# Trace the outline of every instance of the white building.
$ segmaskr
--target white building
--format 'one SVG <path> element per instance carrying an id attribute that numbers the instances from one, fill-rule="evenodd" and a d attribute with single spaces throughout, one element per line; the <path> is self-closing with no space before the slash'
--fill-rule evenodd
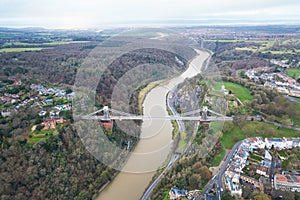
<path id="1" fill-rule="evenodd" d="M 232 196 L 234 196 L 241 197 L 242 193 L 242 189 L 239 182 L 240 175 L 236 173 L 230 171 L 226 171 L 225 174 L 225 183 L 228 188 L 229 191 Z"/>
<path id="2" fill-rule="evenodd" d="M 271 149 L 273 147 L 279 149 L 284 149 L 285 147 L 285 141 L 283 139 L 279 138 L 266 138 L 265 140 L 266 148 Z"/>
<path id="3" fill-rule="evenodd" d="M 289 190 L 294 192 L 296 191 L 300 192 L 300 176 L 290 175 L 276 174 L 274 178 L 274 186 L 277 191 L 278 189 L 285 190 Z"/>

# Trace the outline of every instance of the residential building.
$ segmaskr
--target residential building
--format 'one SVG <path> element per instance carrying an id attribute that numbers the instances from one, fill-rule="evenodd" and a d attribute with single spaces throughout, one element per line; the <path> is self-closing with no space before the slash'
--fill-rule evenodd
<path id="1" fill-rule="evenodd" d="M 300 192 L 300 176 L 285 174 L 286 175 L 280 174 L 276 174 L 274 178 L 274 185 L 275 189 L 288 190 L 295 192 L 295 191 Z"/>
<path id="2" fill-rule="evenodd" d="M 172 187 L 169 192 L 170 199 L 173 200 L 178 200 L 182 198 L 182 197 L 186 197 L 188 195 L 188 191 L 186 190 L 181 190 L 176 187 Z"/>

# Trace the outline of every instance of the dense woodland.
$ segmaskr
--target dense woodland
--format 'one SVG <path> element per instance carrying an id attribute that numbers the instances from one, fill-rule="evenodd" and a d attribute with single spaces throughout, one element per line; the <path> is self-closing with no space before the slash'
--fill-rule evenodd
<path id="1" fill-rule="evenodd" d="M 46 139 L 34 144 L 27 141 L 32 125 L 41 123 L 42 118 L 38 116 L 39 107 L 27 107 L 13 111 L 11 117 L 0 117 L 0 156 L 0 172 L 1 176 L 0 189 L 1 199 L 92 199 L 100 190 L 106 184 L 116 175 L 116 171 L 106 166 L 96 159 L 87 151 L 75 129 L 71 112 L 62 112 L 60 116 L 67 120 L 64 125 L 59 127 Z M 0 53 L 0 79 L 8 82 L 8 77 L 16 77 L 22 79 L 22 85 L 14 88 L 8 93 L 17 94 L 21 91 L 28 94 L 28 99 L 32 94 L 29 88 L 30 84 L 58 85 L 69 88 L 74 84 L 77 71 L 88 55 L 100 42 L 96 39 L 91 42 L 57 45 L 48 49 L 46 48 L 40 51 Z M 145 49 L 126 54 L 117 59 L 109 67 L 106 74 L 100 80 L 97 87 L 97 105 L 109 105 L 112 91 L 118 80 L 129 70 L 144 64 L 157 64 L 174 67 L 175 71 L 183 71 L 187 62 L 183 59 L 184 65 L 180 65 L 175 59 L 176 55 L 165 51 L 153 49 Z M 123 148 L 126 141 L 131 140 L 131 145 L 133 149 L 138 138 L 128 135 L 114 125 L 113 130 L 105 130 L 110 141 Z M 133 94 L 130 98 L 131 112 L 138 113 L 137 98 L 138 91 L 149 82 L 164 77 L 159 71 L 146 71 L 142 73 L 151 73 L 154 77 L 135 86 Z M 195 55 L 193 51 L 188 50 L 187 58 L 191 58 Z M 89 37 L 80 39 L 92 39 Z"/>

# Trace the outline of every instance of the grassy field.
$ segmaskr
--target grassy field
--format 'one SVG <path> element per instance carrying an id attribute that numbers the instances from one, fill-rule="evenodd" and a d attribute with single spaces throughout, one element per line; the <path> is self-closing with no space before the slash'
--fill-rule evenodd
<path id="1" fill-rule="evenodd" d="M 163 200 L 169 200 L 169 191 L 166 191 L 165 194 L 165 196 Z"/>
<path id="2" fill-rule="evenodd" d="M 176 150 L 179 151 L 183 150 L 186 146 L 187 144 L 187 134 L 185 132 L 181 132 L 180 135 L 180 139 Z"/>
<path id="3" fill-rule="evenodd" d="M 288 76 L 293 77 L 299 77 L 300 75 L 300 70 L 298 69 L 288 69 L 287 72 Z"/>
<path id="4" fill-rule="evenodd" d="M 2 48 L 4 49 L 0 49 L 0 53 L 3 52 L 19 52 L 34 51 L 40 51 L 44 48 Z"/>
<path id="5" fill-rule="evenodd" d="M 210 129 L 214 130 L 213 131 L 213 135 L 214 134 L 218 132 L 223 130 L 222 129 L 224 124 L 224 122 L 211 122 L 210 125 Z"/>
<path id="6" fill-rule="evenodd" d="M 32 134 L 32 137 L 29 137 L 28 140 L 30 143 L 35 143 L 41 140 L 42 139 L 46 139 L 49 135 L 54 133 L 54 130 L 49 130 L 47 131 L 39 131 Z"/>
<path id="7" fill-rule="evenodd" d="M 290 40 L 286 40 L 282 42 L 283 45 L 292 44 L 290 45 L 300 44 L 300 39 L 288 39 Z"/>
<path id="8" fill-rule="evenodd" d="M 213 166 L 219 166 L 219 165 L 223 159 L 226 153 L 225 149 L 223 148 L 221 153 L 217 155 L 213 158 L 212 165 Z"/>
<path id="9" fill-rule="evenodd" d="M 287 50 L 273 51 L 263 51 L 263 53 L 267 53 L 270 52 L 270 53 L 275 55 L 288 54 L 292 54 L 299 53 L 300 51 L 299 49 L 298 49 L 294 51 L 292 50 Z"/>
<path id="10" fill-rule="evenodd" d="M 240 51 L 250 51 L 255 52 L 270 53 L 275 55 L 288 54 L 292 54 L 299 53 L 300 51 L 299 49 L 293 50 L 295 51 L 291 50 L 280 50 L 276 51 L 272 50 L 268 50 L 267 48 L 256 47 L 252 46 L 254 47 L 249 47 L 235 48 L 235 50 Z"/>
<path id="11" fill-rule="evenodd" d="M 267 123 L 255 121 L 248 121 L 243 123 L 242 129 L 232 122 L 226 122 L 226 126 L 229 126 L 220 139 L 221 142 L 226 149 L 231 149 L 234 145 L 237 142 L 246 138 L 251 137 L 255 137 L 260 136 L 264 138 L 269 137 L 281 138 L 282 137 L 299 137 L 300 135 L 299 131 L 283 128 L 279 128 L 276 126 Z"/>
<path id="12" fill-rule="evenodd" d="M 251 95 L 249 90 L 246 88 L 240 85 L 234 83 L 228 82 L 216 82 L 215 88 L 216 90 L 220 90 L 222 85 L 224 84 L 225 88 L 226 89 L 232 92 L 232 94 L 233 94 L 243 102 L 247 100 L 250 101 L 253 99 L 252 95 Z"/>
<path id="13" fill-rule="evenodd" d="M 254 47 L 242 47 L 238 48 L 240 47 L 236 48 L 235 49 L 235 50 L 240 51 L 250 51 L 255 52 L 260 50 L 258 49 L 260 48 L 256 47 L 252 46 Z"/>
<path id="14" fill-rule="evenodd" d="M 204 41 L 211 42 L 215 42 L 230 43 L 244 42 L 251 43 L 251 42 L 258 43 L 268 43 L 272 41 L 264 40 L 206 40 Z"/>
<path id="15" fill-rule="evenodd" d="M 251 158 L 259 162 L 263 159 L 262 158 L 253 154 L 251 154 L 250 157 Z"/>
<path id="16" fill-rule="evenodd" d="M 275 43 L 275 41 L 254 41 L 256 40 L 252 41 L 251 40 L 247 42 L 253 42 L 261 44 L 258 46 L 251 46 L 247 47 L 235 48 L 235 50 L 240 51 L 250 51 L 255 52 L 270 53 L 275 55 L 286 54 L 292 54 L 299 53 L 300 51 L 300 49 L 291 50 L 287 49 L 286 49 L 275 51 L 270 50 L 270 49 Z M 290 44 L 294 45 L 300 43 L 300 40 L 296 39 L 294 40 L 276 41 L 276 43 L 280 45 L 280 44 L 285 45 Z"/>
<path id="17" fill-rule="evenodd" d="M 54 41 L 52 42 L 36 43 L 17 42 L 8 42 L 4 43 L 4 47 L 20 46 L 29 47 L 39 46 L 48 45 L 62 45 L 66 44 L 81 43 L 85 43 L 89 41 Z"/>

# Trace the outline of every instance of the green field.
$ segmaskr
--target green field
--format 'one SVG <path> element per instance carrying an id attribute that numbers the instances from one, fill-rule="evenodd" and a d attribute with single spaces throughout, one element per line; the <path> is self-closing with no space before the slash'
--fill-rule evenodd
<path id="1" fill-rule="evenodd" d="M 41 140 L 42 139 L 46 139 L 49 135 L 54 133 L 54 130 L 50 130 L 46 131 L 39 131 L 32 134 L 31 137 L 28 137 L 28 141 L 32 143 L 35 143 Z"/>
<path id="2" fill-rule="evenodd" d="M 273 51 L 263 51 L 263 53 L 270 53 L 275 55 L 288 54 L 292 54 L 299 53 L 300 51 L 299 49 L 295 50 L 294 51 L 292 50 L 287 50 Z"/>
<path id="3" fill-rule="evenodd" d="M 300 51 L 300 49 L 296 49 L 292 50 L 288 49 L 284 49 L 275 51 L 276 50 L 270 50 L 270 49 L 273 45 L 274 47 L 275 41 L 263 41 L 259 42 L 254 40 L 253 42 L 261 44 L 257 47 L 258 46 L 241 47 L 235 48 L 235 50 L 240 51 L 250 51 L 255 52 L 270 53 L 275 55 L 288 54 L 292 54 L 299 53 Z M 276 41 L 276 44 L 281 45 L 288 45 L 286 44 L 295 45 L 299 43 L 300 43 L 300 39 L 296 39 L 294 40 Z M 248 41 L 251 42 L 251 41 L 252 40 Z"/>
<path id="4" fill-rule="evenodd" d="M 216 157 L 215 155 L 212 162 L 212 166 L 219 166 L 219 165 L 223 159 L 226 153 L 225 149 L 223 148 L 221 153 L 216 155 Z"/>
<path id="5" fill-rule="evenodd" d="M 283 128 L 279 128 L 276 126 L 267 123 L 255 121 L 245 121 L 247 122 L 243 122 L 242 121 L 243 125 L 242 129 L 232 122 L 226 122 L 226 127 L 227 127 L 222 136 L 220 139 L 221 142 L 226 149 L 231 149 L 234 145 L 237 142 L 246 138 L 251 137 L 255 137 L 260 136 L 264 138 L 269 137 L 281 138 L 282 137 L 299 137 L 300 135 L 299 131 Z"/>
<path id="6" fill-rule="evenodd" d="M 36 43 L 19 42 L 8 42 L 4 43 L 3 47 L 21 46 L 27 47 L 31 47 L 47 45 L 62 45 L 66 44 L 81 43 L 85 43 L 89 41 L 54 41 L 52 42 Z"/>
<path id="7" fill-rule="evenodd" d="M 250 51 L 255 52 L 270 53 L 275 55 L 288 54 L 292 54 L 299 53 L 300 51 L 299 49 L 293 50 L 280 50 L 276 51 L 272 50 L 268 50 L 267 48 L 256 47 L 252 46 L 254 47 L 249 47 L 235 48 L 235 50 L 242 51 Z"/>
<path id="8" fill-rule="evenodd" d="M 7 52 L 5 53 L 10 52 L 19 52 L 34 51 L 40 51 L 45 48 L 2 48 L 4 49 L 0 49 L 0 53 L 3 52 Z"/>
<path id="9" fill-rule="evenodd" d="M 222 130 L 224 123 L 222 122 L 211 122 L 209 128 L 213 130 L 213 134 L 215 134 L 220 131 L 222 131 Z"/>
<path id="10" fill-rule="evenodd" d="M 290 45 L 300 44 L 300 39 L 288 39 L 290 40 L 286 40 L 282 42 L 283 45 L 292 44 Z"/>
<path id="11" fill-rule="evenodd" d="M 263 159 L 262 158 L 253 154 L 251 154 L 250 157 L 251 158 L 259 162 Z"/>
<path id="12" fill-rule="evenodd" d="M 180 139 L 176 150 L 179 151 L 183 150 L 186 146 L 187 144 L 187 134 L 185 132 L 181 132 L 180 135 Z"/>
<path id="13" fill-rule="evenodd" d="M 296 78 L 300 76 L 300 70 L 298 69 L 288 69 L 287 72 L 288 76 L 292 77 L 296 77 Z"/>
<path id="14" fill-rule="evenodd" d="M 213 87 L 217 90 L 221 90 L 221 87 L 224 83 L 225 89 L 226 89 L 232 92 L 232 94 L 233 94 L 243 102 L 247 101 L 245 100 L 251 101 L 253 98 L 248 89 L 240 85 L 234 83 L 228 82 L 216 82 L 216 85 Z"/>
<path id="15" fill-rule="evenodd" d="M 206 40 L 204 41 L 211 42 L 215 42 L 230 43 L 236 43 L 241 42 L 252 43 L 250 42 L 257 43 L 268 43 L 273 41 L 263 40 Z"/>

